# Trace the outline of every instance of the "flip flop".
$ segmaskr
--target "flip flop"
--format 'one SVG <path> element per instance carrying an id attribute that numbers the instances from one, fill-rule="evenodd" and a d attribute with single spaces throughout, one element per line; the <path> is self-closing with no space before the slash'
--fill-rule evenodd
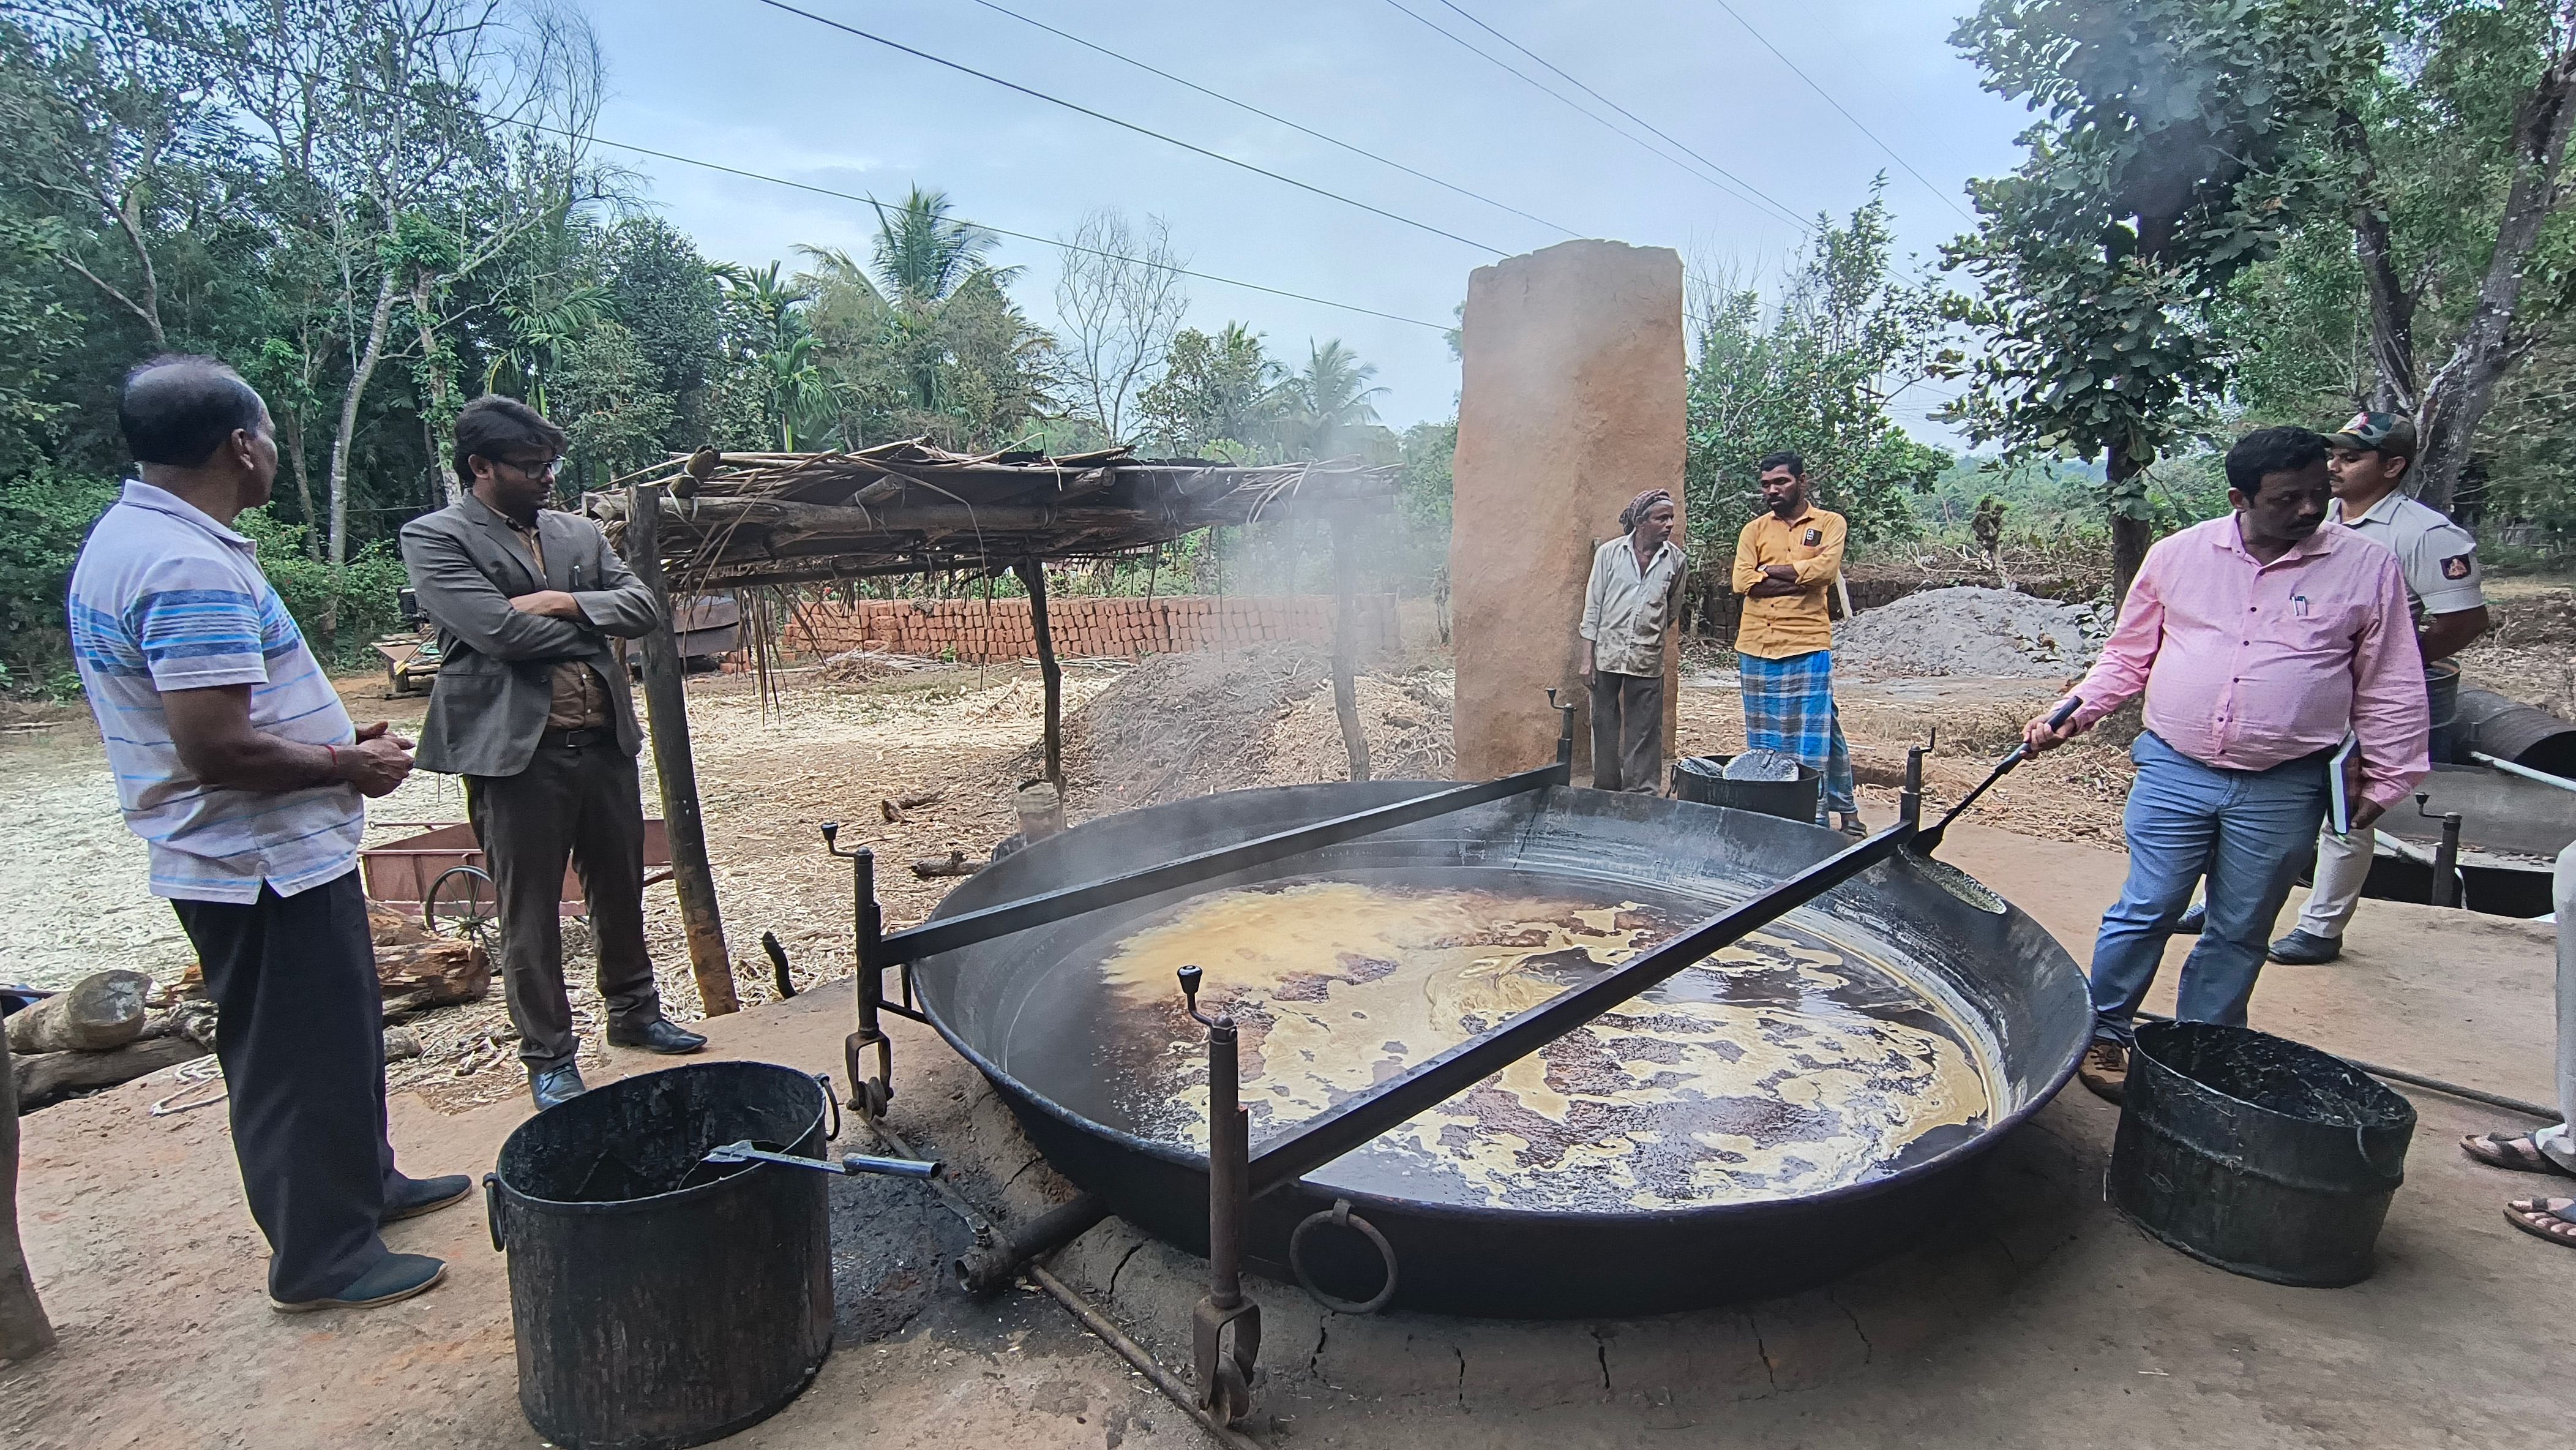
<path id="1" fill-rule="evenodd" d="M 2566 1247 L 2576 1248 L 2576 1200 L 2533 1199 L 2509 1201 L 2504 1210 L 2508 1222 L 2532 1235 Z"/>
<path id="2" fill-rule="evenodd" d="M 2511 1135 L 2486 1133 L 2464 1137 L 2460 1142 L 2461 1149 L 2473 1159 L 2487 1165 L 2513 1171 L 2539 1173 L 2576 1178 L 2576 1172 L 2560 1164 L 2540 1150 L 2532 1134 Z"/>

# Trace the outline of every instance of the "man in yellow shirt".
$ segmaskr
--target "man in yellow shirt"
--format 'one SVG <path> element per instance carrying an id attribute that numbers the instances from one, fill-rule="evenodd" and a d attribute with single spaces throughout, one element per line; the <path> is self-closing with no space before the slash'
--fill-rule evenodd
<path id="1" fill-rule="evenodd" d="M 1806 494 L 1802 459 L 1794 451 L 1766 454 L 1756 466 L 1767 512 L 1748 522 L 1740 532 L 1732 574 L 1733 590 L 1745 596 L 1737 638 L 1748 747 L 1787 754 L 1824 775 L 1817 825 L 1827 824 L 1826 811 L 1837 813 L 1845 834 L 1864 834 L 1856 808 L 1851 760 L 1832 699 L 1828 589 L 1840 572 L 1847 527 L 1841 515 L 1813 507 Z"/>

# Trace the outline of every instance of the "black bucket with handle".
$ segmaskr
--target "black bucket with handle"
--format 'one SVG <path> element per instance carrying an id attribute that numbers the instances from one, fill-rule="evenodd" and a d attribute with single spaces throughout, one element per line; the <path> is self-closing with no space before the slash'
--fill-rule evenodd
<path id="1" fill-rule="evenodd" d="M 494 1246 L 507 1252 L 521 1402 L 530 1425 L 549 1442 L 576 1450 L 676 1450 L 730 1435 L 775 1413 L 802 1391 L 832 1349 L 833 1301 L 825 1176 L 770 1162 L 708 1163 L 709 1152 L 747 1140 L 761 1148 L 814 1158 L 839 1128 L 829 1081 L 775 1064 L 730 1061 L 693 1064 L 609 1083 L 532 1117 L 509 1136 L 485 1185 Z"/>
<path id="2" fill-rule="evenodd" d="M 2372 1272 L 2374 1245 L 2398 1185 L 2417 1118 L 2412 1103 L 2350 1064 L 2315 1048 L 2247 1028 L 2185 1021 L 2138 1026 L 2109 1173 L 2110 1195 L 2121 1212 L 2146 1232 L 2187 1254 L 2239 1274 L 2286 1285 L 2337 1287 L 2359 1282 Z"/>
<path id="3" fill-rule="evenodd" d="M 1712 755 L 1679 759 L 1671 769 L 1671 792 L 1675 799 L 1756 812 L 1810 824 L 1818 819 L 1822 786 L 1822 772 L 1800 764 L 1794 781 L 1730 780 L 1722 774 L 1733 755 Z"/>

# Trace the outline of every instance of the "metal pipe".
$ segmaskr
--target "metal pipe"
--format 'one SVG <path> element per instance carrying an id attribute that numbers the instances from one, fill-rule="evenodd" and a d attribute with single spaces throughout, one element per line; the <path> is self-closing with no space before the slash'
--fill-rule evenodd
<path id="1" fill-rule="evenodd" d="M 881 966 L 910 962 L 1086 912 L 1203 881 L 1381 831 L 1565 783 L 1563 766 L 1548 766 L 1484 782 L 1437 790 L 1409 799 L 1199 853 L 1113 877 L 938 920 L 882 936 L 876 953 Z"/>
<path id="2" fill-rule="evenodd" d="M 1244 1220 L 1247 1210 L 1248 1115 L 1239 1105 L 1239 1040 L 1237 1026 L 1229 1016 L 1216 1018 L 1208 1038 L 1210 1123 L 1209 1252 L 1211 1301 L 1218 1309 L 1233 1309 L 1242 1302 L 1241 1271 Z"/>
<path id="3" fill-rule="evenodd" d="M 2457 813 L 2446 813 L 2442 818 L 2440 841 L 2434 855 L 2429 901 L 2435 907 L 2452 907 L 2459 904 L 2461 885 L 2457 870 L 2463 816 Z"/>
<path id="4" fill-rule="evenodd" d="M 960 1288 L 971 1295 L 994 1293 L 1009 1285 L 1034 1259 L 1049 1254 L 1082 1236 L 1110 1215 L 1108 1201 L 1087 1192 L 1015 1229 L 997 1228 L 951 1264 Z"/>
<path id="5" fill-rule="evenodd" d="M 2509 761 L 2484 752 L 2472 750 L 2469 756 L 2474 760 L 2506 773 L 2571 792 L 2576 792 L 2576 781 Z"/>
<path id="6" fill-rule="evenodd" d="M 1256 1198 L 1336 1159 L 1685 970 L 1693 964 L 1893 856 L 1917 836 L 1914 825 L 1903 822 L 1816 863 L 1772 889 L 1636 957 L 1587 984 L 1570 989 L 1496 1027 L 1456 1045 L 1268 1141 L 1251 1159 L 1250 1195 Z"/>

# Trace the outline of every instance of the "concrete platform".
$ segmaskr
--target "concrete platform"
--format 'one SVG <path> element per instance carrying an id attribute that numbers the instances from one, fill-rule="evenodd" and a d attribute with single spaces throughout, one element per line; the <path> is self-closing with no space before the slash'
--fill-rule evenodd
<path id="1" fill-rule="evenodd" d="M 1323 1315 L 1291 1287 L 1257 1284 L 1268 1323 L 1257 1440 L 1283 1446 L 1963 1445 L 2500 1446 L 2542 1442 L 2565 1423 L 2576 1257 L 2511 1230 L 2499 1206 L 2550 1184 L 2470 1164 L 2450 1140 L 2508 1120 L 2432 1094 L 2412 1093 L 2423 1118 L 2371 1280 L 2350 1290 L 2291 1290 L 2231 1276 L 2156 1245 L 2116 1216 L 2100 1197 L 2115 1110 L 2073 1088 L 1988 1158 L 1975 1200 L 1908 1251 L 1822 1291 L 1754 1305 L 1623 1322 L 1520 1322 Z M 451 1281 L 417 1301 L 368 1313 L 282 1318 L 261 1301 L 263 1247 L 241 1208 L 220 1113 L 150 1120 L 142 1106 L 168 1088 L 149 1081 L 29 1118 L 21 1207 L 42 1292 L 65 1334 L 57 1353 L 0 1371 L 0 1442 L 13 1447 L 534 1445 L 516 1404 L 506 1281 L 474 1206 L 394 1228 L 395 1247 L 449 1256 Z M 939 1284 L 934 1260 L 954 1246 L 955 1227 L 887 1182 L 840 1203 L 835 1228 L 843 1310 L 839 1348 L 811 1389 L 782 1415 L 727 1444 L 1156 1447 L 1201 1443 L 1199 1432 L 1049 1301 L 1022 1291 L 977 1306 Z M 2366 902 L 2343 962 L 2266 971 L 2255 1024 L 2327 1047 L 2532 1099 L 2549 1097 L 2551 938 L 2531 924 Z M 899 1035 L 897 1124 L 959 1165 L 968 1195 L 1017 1217 L 1064 1193 L 977 1079 L 924 1030 Z M 1169 1365 L 1186 1365 L 1186 1316 L 1203 1266 L 1110 1223 L 1067 1250 L 1055 1266 Z M 1962 825 L 1944 854 L 2005 891 L 2083 957 L 2123 858 Z M 848 998 L 835 990 L 710 1024 L 719 1051 L 837 1072 Z M 524 1109 L 514 1103 L 451 1119 L 401 1100 L 395 1138 L 412 1172 L 483 1170 Z M 620 1052 L 620 1069 L 664 1065 Z"/>

